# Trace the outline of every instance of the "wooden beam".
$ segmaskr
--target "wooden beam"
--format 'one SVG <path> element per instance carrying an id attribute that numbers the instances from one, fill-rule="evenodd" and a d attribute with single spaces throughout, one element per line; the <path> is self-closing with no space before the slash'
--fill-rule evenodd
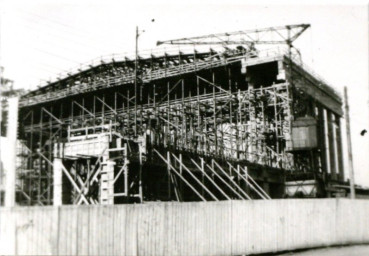
<path id="1" fill-rule="evenodd" d="M 74 103 L 75 104 L 85 111 L 93 117 L 95 118 L 95 115 L 84 107 L 77 102 L 75 101 L 73 101 L 72 104 Z"/>
<path id="2" fill-rule="evenodd" d="M 231 200 L 231 198 L 222 190 L 208 174 L 204 171 L 203 164 L 203 160 L 201 157 L 202 167 L 200 167 L 191 157 L 192 164 L 193 163 L 202 173 L 221 193 L 227 200 Z"/>
<path id="3" fill-rule="evenodd" d="M 182 176 L 180 174 L 172 165 L 169 165 L 172 170 L 181 178 L 183 182 L 187 184 L 194 192 L 202 201 L 206 201 L 206 199 L 192 186 L 190 182 L 189 182 Z M 165 158 L 155 149 L 154 148 L 154 152 L 167 164 L 169 164 Z"/>
<path id="4" fill-rule="evenodd" d="M 117 114 L 117 112 L 111 107 L 98 97 L 96 96 L 95 95 L 96 99 L 97 99 L 105 106 L 109 108 L 116 116 Z"/>
<path id="5" fill-rule="evenodd" d="M 352 148 L 351 139 L 350 120 L 349 108 L 348 99 L 347 87 L 345 85 L 344 90 L 345 112 L 346 128 L 347 145 L 348 157 L 349 170 L 350 186 L 350 197 L 351 199 L 355 199 L 356 195 L 355 194 L 355 187 L 353 163 Z"/>
<path id="6" fill-rule="evenodd" d="M 60 124 L 64 124 L 65 123 L 60 120 L 61 119 L 56 118 L 53 114 L 48 111 L 43 107 L 42 106 L 42 111 L 46 112 L 49 116 L 50 116 Z"/>
<path id="7" fill-rule="evenodd" d="M 215 201 L 219 201 L 215 196 L 214 194 L 209 191 L 207 187 L 203 184 L 202 183 L 186 166 L 181 162 L 179 158 L 177 158 L 172 152 L 172 155 L 183 168 L 183 169 L 187 171 L 194 180 L 209 194 Z"/>

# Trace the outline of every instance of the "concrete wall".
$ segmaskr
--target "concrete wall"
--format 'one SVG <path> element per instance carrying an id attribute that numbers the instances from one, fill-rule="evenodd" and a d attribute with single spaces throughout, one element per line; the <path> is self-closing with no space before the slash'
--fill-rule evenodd
<path id="1" fill-rule="evenodd" d="M 142 205 L 36 207 L 12 208 L 1 208 L 0 213 L 0 254 L 43 255 L 47 254 L 62 255 L 235 255 L 289 250 L 308 247 L 369 242 L 369 200 L 330 199 L 292 200 L 252 201 L 242 201 L 195 203 L 150 203 Z"/>

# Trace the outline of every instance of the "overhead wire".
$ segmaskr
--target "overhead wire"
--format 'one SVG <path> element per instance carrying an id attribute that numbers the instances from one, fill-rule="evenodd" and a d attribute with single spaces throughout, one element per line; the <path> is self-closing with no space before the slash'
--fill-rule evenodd
<path id="1" fill-rule="evenodd" d="M 84 48 L 79 47 L 78 49 L 83 49 L 85 52 L 89 47 L 91 53 L 93 51 L 98 51 L 100 52 L 105 50 L 93 44 L 88 44 L 75 38 L 76 37 L 69 37 L 67 34 L 58 32 L 54 29 L 48 29 L 47 31 L 47 35 L 42 35 L 44 39 L 50 40 L 52 37 L 56 37 L 60 39 L 65 42 L 74 43 L 84 47 Z M 40 33 L 40 29 L 36 29 L 36 28 L 28 24 L 23 24 L 17 23 L 19 24 L 35 31 L 35 34 Z M 76 47 L 75 47 L 68 49 L 71 50 L 76 49 Z M 50 41 L 53 42 L 55 41 Z"/>
<path id="2" fill-rule="evenodd" d="M 96 32 L 89 32 L 81 30 L 74 26 L 69 25 L 57 20 L 37 14 L 32 13 L 28 11 L 22 10 L 22 12 L 29 16 L 34 17 L 38 19 L 41 19 L 48 22 L 58 26 L 58 29 L 62 30 L 67 33 L 71 35 L 78 36 L 76 37 L 81 38 L 81 36 L 86 38 L 87 37 L 95 41 L 99 41 L 101 43 L 105 45 L 109 44 L 108 45 L 116 47 L 121 47 L 121 45 L 112 41 L 102 40 L 101 38 L 97 37 L 93 37 L 92 34 L 95 33 L 96 35 Z M 49 26 L 51 25 L 50 23 Z"/>
<path id="3" fill-rule="evenodd" d="M 69 55 L 63 55 L 53 52 L 46 50 L 46 47 L 38 46 L 32 46 L 32 42 L 34 42 L 37 40 L 30 40 L 24 39 L 26 40 L 19 40 L 17 43 L 23 44 L 43 54 L 45 54 L 54 58 L 76 64 L 80 65 L 79 64 L 83 61 L 77 61 L 77 60 L 73 58 L 67 57 Z M 43 64 L 33 65 L 29 65 L 29 69 L 40 69 L 44 70 L 48 74 L 56 77 L 57 75 L 55 74 L 60 74 L 66 68 L 57 67 L 42 63 Z M 61 48 L 62 48 L 67 52 L 72 52 L 67 48 L 63 46 L 66 44 L 55 45 L 50 37 L 45 37 L 46 41 L 48 41 L 46 45 L 50 45 L 50 42 L 52 42 L 51 45 Z M 37 28 L 29 25 L 32 21 L 27 24 L 20 24 L 28 29 L 31 29 L 31 36 L 35 34 L 37 38 Z M 82 53 L 79 50 L 82 49 L 86 49 L 86 47 L 81 48 L 79 46 L 78 53 Z M 87 54 L 87 51 L 85 55 L 91 56 L 93 54 Z M 71 48 L 73 52 L 75 52 L 75 48 Z M 86 43 L 81 45 L 86 46 Z M 68 41 L 70 39 L 64 39 Z M 91 60 L 91 57 L 87 58 Z M 55 51 L 58 52 L 60 51 Z"/>

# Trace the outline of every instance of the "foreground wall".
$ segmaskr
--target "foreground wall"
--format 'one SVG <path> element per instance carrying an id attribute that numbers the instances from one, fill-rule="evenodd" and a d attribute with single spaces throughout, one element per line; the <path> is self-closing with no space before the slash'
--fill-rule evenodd
<path id="1" fill-rule="evenodd" d="M 142 205 L 89 206 L 37 207 L 7 208 L 0 209 L 0 254 L 41 255 L 49 254 L 60 255 L 235 255 L 278 251 L 320 246 L 369 242 L 369 200 L 329 199 L 295 200 L 289 200 L 216 202 L 198 203 L 150 203 Z"/>

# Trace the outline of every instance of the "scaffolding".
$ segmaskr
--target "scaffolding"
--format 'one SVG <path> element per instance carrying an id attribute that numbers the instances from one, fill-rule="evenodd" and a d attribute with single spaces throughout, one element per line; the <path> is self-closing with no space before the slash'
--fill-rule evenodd
<path id="1" fill-rule="evenodd" d="M 131 59 L 101 63 L 57 81 L 24 96 L 20 102 L 20 136 L 28 153 L 23 156 L 28 172 L 22 179 L 23 190 L 28 195 L 23 204 L 53 204 L 67 203 L 78 204 L 107 204 L 165 200 L 188 201 L 194 200 L 267 199 L 283 196 L 286 182 L 302 179 L 312 179 L 319 182 L 338 181 L 343 179 L 340 130 L 341 103 L 340 98 L 332 89 L 314 74 L 305 69 L 291 53 L 291 48 L 287 51 L 271 50 L 257 50 L 253 45 L 247 44 L 233 48 L 227 47 L 218 52 L 211 48 L 207 51 L 187 53 L 181 52 L 143 58 L 138 56 L 138 65 Z M 318 143 L 307 147 L 304 141 L 297 144 L 294 134 L 301 129 L 297 122 L 305 126 L 305 117 L 313 118 Z M 65 195 L 69 185 L 72 192 Z M 294 39 L 302 32 L 297 30 Z M 55 175 L 58 179 L 55 185 Z"/>

